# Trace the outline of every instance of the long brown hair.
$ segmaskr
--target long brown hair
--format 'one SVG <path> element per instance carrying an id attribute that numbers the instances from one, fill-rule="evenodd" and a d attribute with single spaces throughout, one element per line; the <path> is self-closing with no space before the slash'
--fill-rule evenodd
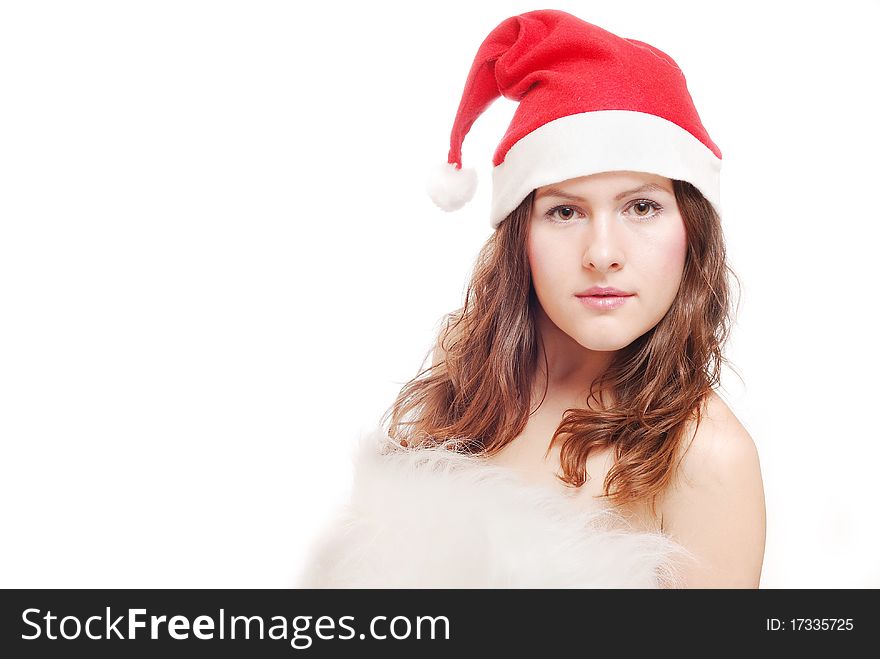
<path id="1" fill-rule="evenodd" d="M 674 475 L 676 457 L 690 423 L 700 424 L 702 407 L 714 387 L 719 385 L 722 363 L 729 363 L 722 353 L 733 321 L 727 273 L 740 280 L 728 266 L 720 216 L 692 184 L 674 179 L 674 193 L 687 233 L 687 249 L 681 284 L 671 308 L 655 327 L 616 353 L 609 367 L 590 387 L 588 400 L 596 399 L 599 409 L 568 408 L 547 449 L 560 440 L 561 481 L 575 488 L 586 482 L 585 462 L 592 448 L 613 447 L 615 460 L 604 481 L 604 496 L 615 505 L 650 499 L 652 508 Z M 382 425 L 391 417 L 387 432 L 404 447 L 440 444 L 471 453 L 491 455 L 521 434 L 528 420 L 541 339 L 535 323 L 537 305 L 526 250 L 533 191 L 499 226 L 480 251 L 461 308 L 447 315 L 437 343 L 446 356 L 405 384 L 391 407 L 383 414 Z M 615 403 L 606 409 L 595 395 L 607 390 L 613 392 Z"/>

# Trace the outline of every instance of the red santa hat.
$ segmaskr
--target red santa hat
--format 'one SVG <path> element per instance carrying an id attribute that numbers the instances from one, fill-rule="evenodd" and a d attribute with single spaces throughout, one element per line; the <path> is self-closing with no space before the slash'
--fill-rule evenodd
<path id="1" fill-rule="evenodd" d="M 427 192 L 439 207 L 450 212 L 459 209 L 473 197 L 476 187 L 476 171 L 462 167 L 462 141 L 477 118 L 500 96 L 519 102 L 518 108 L 493 157 L 493 187 L 490 222 L 493 229 L 536 188 L 593 173 L 623 170 L 638 171 L 691 182 L 720 213 L 720 179 L 721 153 L 702 124 L 688 90 L 684 74 L 672 58 L 651 45 L 632 39 L 622 38 L 562 11 L 538 10 L 507 18 L 491 32 L 480 46 L 468 76 L 452 130 L 448 159 L 432 175 Z"/>

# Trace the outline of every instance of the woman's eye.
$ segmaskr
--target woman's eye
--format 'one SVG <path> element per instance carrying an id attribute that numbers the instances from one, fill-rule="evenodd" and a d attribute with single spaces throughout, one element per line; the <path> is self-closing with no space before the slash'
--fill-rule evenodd
<path id="1" fill-rule="evenodd" d="M 638 200 L 629 205 L 625 212 L 630 211 L 632 216 L 641 220 L 646 220 L 652 218 L 662 212 L 663 209 L 657 203 L 650 200 Z M 576 220 L 578 215 L 584 216 L 576 207 L 562 205 L 554 207 L 547 211 L 546 217 L 554 222 L 561 223 L 571 223 Z"/>
<path id="2" fill-rule="evenodd" d="M 548 217 L 557 221 L 563 221 L 567 222 L 572 220 L 576 216 L 577 212 L 573 207 L 567 206 L 559 206 L 551 209 L 547 214 Z"/>
<path id="3" fill-rule="evenodd" d="M 662 210 L 660 206 L 654 202 L 647 200 L 636 201 L 636 202 L 630 206 L 635 216 L 639 218 L 648 218 L 658 213 Z"/>

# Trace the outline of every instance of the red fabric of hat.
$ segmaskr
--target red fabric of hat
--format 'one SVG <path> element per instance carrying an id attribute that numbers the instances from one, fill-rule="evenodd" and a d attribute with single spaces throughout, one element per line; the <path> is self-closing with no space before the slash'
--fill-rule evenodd
<path id="1" fill-rule="evenodd" d="M 429 185 L 430 197 L 444 210 L 456 210 L 472 198 L 476 186 L 475 171 L 462 168 L 461 144 L 477 118 L 500 96 L 519 102 L 517 110 L 494 155 L 491 226 L 496 227 L 534 188 L 593 173 L 622 170 L 641 171 L 692 182 L 720 212 L 720 178 L 721 152 L 703 126 L 680 68 L 670 56 L 645 42 L 620 37 L 560 10 L 539 10 L 508 18 L 496 27 L 482 43 L 471 67 L 453 126 L 448 157 Z"/>

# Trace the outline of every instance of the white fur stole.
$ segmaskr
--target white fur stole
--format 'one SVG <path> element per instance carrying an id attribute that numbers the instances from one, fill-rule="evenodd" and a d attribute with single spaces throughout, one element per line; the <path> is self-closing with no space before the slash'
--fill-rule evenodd
<path id="1" fill-rule="evenodd" d="M 401 450 L 381 429 L 362 436 L 355 452 L 352 497 L 313 544 L 297 587 L 313 588 L 679 588 L 678 561 L 690 557 L 686 550 L 662 533 L 634 531 L 622 516 L 608 508 L 583 509 L 575 500 L 552 488 L 524 483 L 512 469 L 489 463 L 486 459 L 438 447 Z"/>

